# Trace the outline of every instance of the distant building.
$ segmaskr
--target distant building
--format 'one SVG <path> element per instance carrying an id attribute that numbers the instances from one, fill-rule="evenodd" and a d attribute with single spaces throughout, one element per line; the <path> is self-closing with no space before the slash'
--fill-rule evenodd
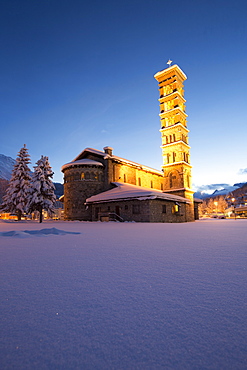
<path id="1" fill-rule="evenodd" d="M 197 202 L 194 205 L 191 176 L 190 155 L 188 141 L 188 131 L 186 121 L 187 116 L 185 112 L 183 82 L 187 78 L 178 66 L 174 65 L 154 75 L 159 84 L 160 98 L 160 112 L 163 162 L 162 171 L 157 170 L 114 155 L 112 147 L 105 147 L 103 151 L 90 148 L 86 148 L 72 161 L 62 166 L 62 171 L 64 175 L 64 218 L 70 220 L 84 220 L 93 221 L 100 220 L 105 221 L 110 220 L 150 222 L 184 222 L 193 221 L 197 213 Z"/>

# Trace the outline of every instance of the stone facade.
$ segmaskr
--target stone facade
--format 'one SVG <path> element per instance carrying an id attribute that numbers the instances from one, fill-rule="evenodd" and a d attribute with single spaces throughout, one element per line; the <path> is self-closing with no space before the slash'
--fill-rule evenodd
<path id="1" fill-rule="evenodd" d="M 92 221 L 99 221 L 97 220 L 106 221 L 112 220 L 123 221 L 148 222 L 167 222 L 173 223 L 191 221 L 187 219 L 186 210 L 186 204 L 182 203 L 178 206 L 173 202 L 159 199 L 141 200 L 132 199 L 134 200 L 124 200 L 116 202 L 111 201 L 98 204 L 97 203 L 90 205 Z"/>
<path id="2" fill-rule="evenodd" d="M 64 201 L 65 219 L 72 220 L 87 220 L 91 217 L 85 204 L 86 199 L 94 195 L 112 188 L 112 182 L 122 182 L 134 185 L 160 190 L 164 190 L 164 181 L 163 172 L 135 163 L 113 155 L 111 150 L 109 155 L 109 148 L 105 147 L 103 151 L 87 148 L 75 158 L 75 160 L 63 166 L 62 170 L 64 174 Z"/>

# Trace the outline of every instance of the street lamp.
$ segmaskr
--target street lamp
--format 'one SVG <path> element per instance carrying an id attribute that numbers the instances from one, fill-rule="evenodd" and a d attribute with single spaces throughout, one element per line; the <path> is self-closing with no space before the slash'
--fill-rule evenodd
<path id="1" fill-rule="evenodd" d="M 235 203 L 235 198 L 234 197 L 231 199 L 232 201 L 234 213 L 234 217 L 236 221 L 236 214 L 235 209 L 235 205 L 234 201 Z"/>

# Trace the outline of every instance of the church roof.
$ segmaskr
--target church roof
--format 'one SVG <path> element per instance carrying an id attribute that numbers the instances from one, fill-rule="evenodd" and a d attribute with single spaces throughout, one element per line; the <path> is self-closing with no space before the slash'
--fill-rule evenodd
<path id="1" fill-rule="evenodd" d="M 115 161 L 121 162 L 127 164 L 137 167 L 145 171 L 155 173 L 163 176 L 163 172 L 153 168 L 125 159 L 124 158 L 113 155 L 110 155 L 102 151 L 92 148 L 86 148 L 73 160 L 76 161 L 79 159 L 84 157 L 88 152 L 99 156 L 105 158 L 103 159 L 111 158 Z"/>
<path id="2" fill-rule="evenodd" d="M 66 164 L 62 166 L 61 170 L 63 171 L 65 169 L 69 167 L 73 167 L 83 165 L 91 165 L 102 166 L 104 165 L 100 162 L 85 158 L 84 159 L 76 160 L 73 161 Z"/>
<path id="3" fill-rule="evenodd" d="M 93 203 L 124 200 L 136 199 L 140 200 L 163 199 L 172 201 L 176 202 L 191 203 L 188 199 L 173 194 L 167 193 L 162 192 L 162 191 L 149 188 L 140 187 L 135 185 L 128 184 L 126 183 L 114 182 L 115 188 L 109 190 L 90 197 L 90 198 L 86 199 L 86 203 Z"/>

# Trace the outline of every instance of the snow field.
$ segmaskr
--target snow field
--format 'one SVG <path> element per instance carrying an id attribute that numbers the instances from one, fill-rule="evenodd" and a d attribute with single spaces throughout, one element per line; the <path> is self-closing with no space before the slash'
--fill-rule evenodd
<path id="1" fill-rule="evenodd" d="M 1 369 L 247 369 L 246 330 L 246 290 L 247 220 L 204 220 L 193 223 L 172 224 L 116 223 L 64 222 L 20 222 L 0 223 L 0 232 L 16 231 L 15 236 L 0 236 L 1 291 L 0 364 Z M 77 234 L 40 234 L 43 228 L 81 233 Z M 26 230 L 34 232 L 24 238 L 22 232 Z"/>

